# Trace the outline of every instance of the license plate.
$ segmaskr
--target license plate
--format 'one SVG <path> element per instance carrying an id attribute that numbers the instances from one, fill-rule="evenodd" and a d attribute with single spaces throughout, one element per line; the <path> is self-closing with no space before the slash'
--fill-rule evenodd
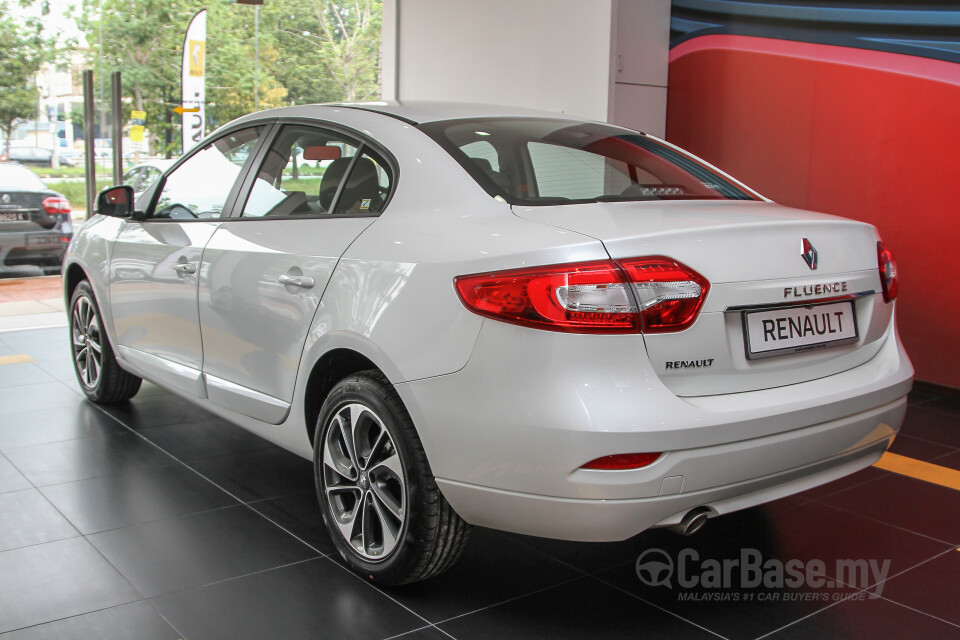
<path id="1" fill-rule="evenodd" d="M 55 248 L 61 245 L 60 235 L 26 235 L 26 247 L 32 249 Z"/>
<path id="2" fill-rule="evenodd" d="M 27 219 L 27 214 L 16 212 L 0 212 L 0 221 L 21 221 Z"/>
<path id="3" fill-rule="evenodd" d="M 747 359 L 752 359 L 819 350 L 856 342 L 858 334 L 853 301 L 845 301 L 836 303 L 748 312 L 744 312 L 744 329 Z"/>

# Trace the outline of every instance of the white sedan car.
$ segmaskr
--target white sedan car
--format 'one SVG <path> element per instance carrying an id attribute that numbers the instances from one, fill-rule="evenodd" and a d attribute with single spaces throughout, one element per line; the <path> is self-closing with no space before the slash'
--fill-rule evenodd
<path id="1" fill-rule="evenodd" d="M 691 533 L 708 519 L 826 483 L 874 463 L 890 445 L 902 422 L 914 373 L 893 325 L 898 276 L 893 256 L 870 224 L 779 206 L 708 164 L 649 134 L 557 115 L 470 105 L 379 103 L 293 107 L 255 113 L 224 126 L 183 157 L 134 202 L 131 187 L 107 189 L 98 197 L 98 213 L 75 235 L 64 264 L 76 377 L 93 402 L 122 402 L 136 394 L 142 377 L 314 462 L 317 493 L 328 530 L 346 561 L 361 575 L 392 584 L 426 579 L 447 569 L 459 558 L 473 525 L 567 540 L 614 542 L 656 526 Z"/>

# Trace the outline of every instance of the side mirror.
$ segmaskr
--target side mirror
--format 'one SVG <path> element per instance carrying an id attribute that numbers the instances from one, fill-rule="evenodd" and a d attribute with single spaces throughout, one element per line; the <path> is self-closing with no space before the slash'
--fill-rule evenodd
<path id="1" fill-rule="evenodd" d="M 134 213 L 134 192 L 132 187 L 128 185 L 106 188 L 97 195 L 95 211 L 99 214 L 112 217 L 127 218 L 132 217 Z"/>

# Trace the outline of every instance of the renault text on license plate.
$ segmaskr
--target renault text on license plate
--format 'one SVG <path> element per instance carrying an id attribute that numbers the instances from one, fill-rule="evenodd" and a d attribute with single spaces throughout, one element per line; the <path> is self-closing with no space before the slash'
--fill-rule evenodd
<path id="1" fill-rule="evenodd" d="M 801 307 L 795 307 L 749 312 L 744 312 L 744 330 L 746 345 L 746 355 L 750 359 L 817 350 L 855 342 L 858 337 L 853 301 L 843 301 L 834 303 Z"/>

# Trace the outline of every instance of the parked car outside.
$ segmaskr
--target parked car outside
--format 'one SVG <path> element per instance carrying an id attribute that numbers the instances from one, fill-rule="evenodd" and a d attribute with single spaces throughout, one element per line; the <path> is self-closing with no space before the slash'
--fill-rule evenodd
<path id="1" fill-rule="evenodd" d="M 59 273 L 62 260 L 73 233 L 71 218 L 71 205 L 63 195 L 49 189 L 33 171 L 17 163 L 0 163 L 0 271 L 20 270 L 25 266 L 37 266 L 46 273 Z"/>
<path id="2" fill-rule="evenodd" d="M 176 160 L 157 159 L 138 164 L 126 171 L 123 175 L 122 180 L 122 184 L 131 186 L 136 196 L 138 196 L 156 181 L 165 170 L 171 166 Z"/>
<path id="3" fill-rule="evenodd" d="M 27 164 L 51 167 L 52 157 L 52 150 L 40 147 L 11 147 L 7 157 L 7 161 L 16 162 L 22 164 Z"/>
<path id="4" fill-rule="evenodd" d="M 450 568 L 465 548 L 471 525 L 576 541 L 619 541 L 655 526 L 690 534 L 708 519 L 808 489 L 870 466 L 886 451 L 903 421 L 913 370 L 893 325 L 898 279 L 893 255 L 870 224 L 779 206 L 723 172 L 652 135 L 564 116 L 477 105 L 376 103 L 282 108 L 245 116 L 212 133 L 135 200 L 130 186 L 107 189 L 98 198 L 98 213 L 79 230 L 66 257 L 65 287 L 77 380 L 94 402 L 121 402 L 135 395 L 144 377 L 279 445 L 313 460 L 316 489 L 327 529 L 344 560 L 360 575 L 391 585 L 430 578 Z M 300 180 L 290 158 L 324 164 L 320 180 Z"/>

